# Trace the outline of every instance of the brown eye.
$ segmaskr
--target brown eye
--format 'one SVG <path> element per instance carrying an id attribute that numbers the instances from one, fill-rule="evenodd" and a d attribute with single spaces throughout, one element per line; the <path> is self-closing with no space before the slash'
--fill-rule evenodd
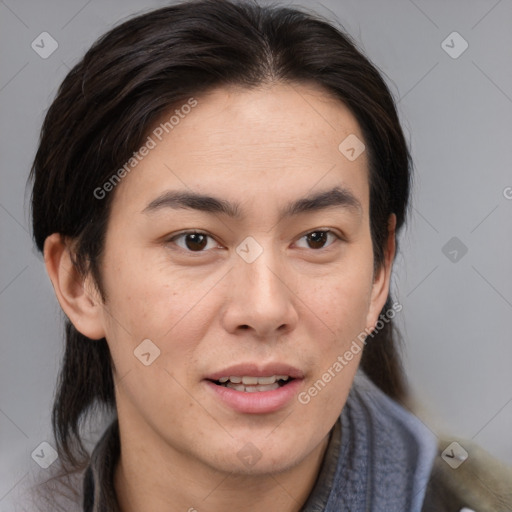
<path id="1" fill-rule="evenodd" d="M 181 248 L 187 251 L 192 252 L 205 252 L 205 248 L 206 249 L 212 248 L 212 243 L 214 247 L 215 246 L 214 242 L 211 236 L 204 233 L 196 232 L 187 232 L 174 236 L 169 242 L 173 242 Z M 210 247 L 208 245 L 210 241 Z"/>
<path id="2" fill-rule="evenodd" d="M 332 244 L 332 240 L 329 244 L 329 237 L 336 239 L 341 239 L 335 233 L 329 230 L 317 230 L 304 235 L 301 239 L 306 241 L 307 247 L 305 248 L 316 249 L 321 249 L 329 246 Z"/>
<path id="3" fill-rule="evenodd" d="M 316 249 L 321 248 L 323 247 L 327 240 L 327 233 L 325 232 L 317 231 L 307 235 L 306 237 L 310 246 L 311 247 Z"/>
<path id="4" fill-rule="evenodd" d="M 187 248 L 193 251 L 202 250 L 207 244 L 207 236 L 202 234 L 187 234 L 185 238 L 185 244 Z"/>

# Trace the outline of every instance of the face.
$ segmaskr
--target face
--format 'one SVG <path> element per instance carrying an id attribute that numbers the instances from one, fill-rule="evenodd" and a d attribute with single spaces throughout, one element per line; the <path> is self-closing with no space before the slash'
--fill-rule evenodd
<path id="1" fill-rule="evenodd" d="M 374 325 L 387 296 L 388 276 L 383 269 L 374 276 L 369 217 L 368 159 L 365 151 L 355 160 L 347 158 L 338 147 L 349 134 L 364 140 L 359 126 L 349 109 L 314 86 L 280 84 L 257 89 L 221 88 L 195 99 L 198 104 L 162 135 L 162 129 L 149 133 L 156 144 L 116 187 L 101 267 L 107 299 L 98 321 L 109 344 L 115 367 L 116 396 L 121 427 L 132 437 L 143 436 L 147 443 L 218 471 L 260 474 L 284 470 L 300 463 L 322 443 L 343 408 L 362 353 L 352 350 L 352 360 L 343 357 L 361 332 Z"/>

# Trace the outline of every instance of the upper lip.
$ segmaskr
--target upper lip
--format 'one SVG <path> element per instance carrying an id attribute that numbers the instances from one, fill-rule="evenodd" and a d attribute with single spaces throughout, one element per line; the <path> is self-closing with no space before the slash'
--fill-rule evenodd
<path id="1" fill-rule="evenodd" d="M 208 375 L 204 379 L 211 380 L 217 380 L 224 377 L 237 376 L 241 376 L 263 377 L 277 375 L 286 375 L 292 378 L 297 378 L 301 379 L 304 375 L 302 371 L 290 365 L 276 362 L 263 365 L 259 365 L 256 363 L 243 363 L 231 366 Z"/>

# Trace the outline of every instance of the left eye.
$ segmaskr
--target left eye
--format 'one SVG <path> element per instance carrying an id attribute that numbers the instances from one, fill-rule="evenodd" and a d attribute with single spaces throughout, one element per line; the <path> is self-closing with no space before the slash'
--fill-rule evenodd
<path id="1" fill-rule="evenodd" d="M 340 239 L 340 237 L 330 230 L 318 230 L 309 233 L 303 236 L 300 240 L 305 240 L 308 245 L 306 248 L 317 249 L 321 249 L 325 247 L 327 242 L 330 236 L 333 240 Z"/>
<path id="2" fill-rule="evenodd" d="M 180 247 L 186 250 L 194 252 L 201 252 L 206 249 L 212 248 L 214 247 L 208 247 L 208 239 L 212 240 L 212 245 L 215 246 L 213 238 L 208 235 L 204 233 L 196 232 L 187 232 L 174 236 L 170 241 L 174 242 L 177 240 L 183 241 L 183 243 L 175 243 Z"/>

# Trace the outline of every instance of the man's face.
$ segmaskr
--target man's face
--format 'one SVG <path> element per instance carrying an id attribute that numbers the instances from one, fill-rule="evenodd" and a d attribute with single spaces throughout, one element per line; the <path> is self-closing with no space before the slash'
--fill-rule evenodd
<path id="1" fill-rule="evenodd" d="M 358 124 L 347 108 L 315 87 L 282 84 L 256 89 L 223 88 L 196 98 L 197 103 L 161 140 L 150 133 L 156 144 L 116 187 L 101 268 L 107 299 L 101 320 L 115 366 L 116 397 L 121 428 L 129 436 L 209 467 L 228 472 L 262 474 L 281 471 L 301 462 L 320 445 L 341 413 L 362 353 L 358 352 L 341 367 L 337 364 L 363 330 L 374 326 L 387 294 L 387 280 L 380 271 L 374 278 L 369 216 L 368 154 L 349 160 L 338 146 L 350 134 L 364 140 Z M 289 378 L 275 383 L 272 376 Z M 166 122 L 174 112 L 169 112 L 161 121 Z"/>

